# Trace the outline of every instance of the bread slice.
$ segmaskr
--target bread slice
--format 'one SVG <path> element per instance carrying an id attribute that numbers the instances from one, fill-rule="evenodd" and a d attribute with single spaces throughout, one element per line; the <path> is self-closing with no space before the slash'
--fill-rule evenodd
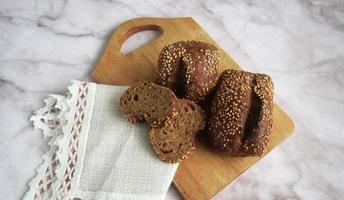
<path id="1" fill-rule="evenodd" d="M 209 140 L 215 149 L 226 151 L 235 156 L 261 156 L 269 140 L 272 127 L 273 91 L 273 84 L 271 79 L 268 75 L 262 74 L 257 74 L 235 70 L 225 70 L 221 75 L 212 101 L 208 128 L 207 129 Z"/>
<path id="2" fill-rule="evenodd" d="M 120 100 L 120 111 L 130 122 L 135 123 L 146 121 L 152 127 L 162 127 L 167 119 L 173 116 L 176 111 L 175 105 L 174 105 L 177 99 L 172 90 L 170 89 L 147 82 L 141 82 L 134 85 L 125 91 Z"/>
<path id="3" fill-rule="evenodd" d="M 203 110 L 196 104 L 192 101 L 184 99 L 182 100 L 178 100 L 177 105 L 177 114 L 167 121 L 163 127 L 159 128 L 152 128 L 149 132 L 150 141 L 155 152 L 160 160 L 171 163 L 179 162 L 183 159 L 187 158 L 190 153 L 195 149 L 195 136 L 198 132 L 204 128 L 205 124 L 205 116 Z"/>

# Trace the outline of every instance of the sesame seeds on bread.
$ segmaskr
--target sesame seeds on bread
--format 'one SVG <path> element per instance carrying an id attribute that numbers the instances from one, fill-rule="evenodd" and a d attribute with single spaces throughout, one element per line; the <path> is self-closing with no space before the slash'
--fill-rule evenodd
<path id="1" fill-rule="evenodd" d="M 215 149 L 229 152 L 231 155 L 242 156 L 260 156 L 263 152 L 269 140 L 272 126 L 273 92 L 273 85 L 270 77 L 263 74 L 255 74 L 247 72 L 235 70 L 225 70 L 221 75 L 212 101 L 207 131 L 210 142 Z"/>
<path id="2" fill-rule="evenodd" d="M 268 75 L 262 74 L 256 74 L 255 79 L 255 85 L 253 89 L 256 98 L 259 99 L 256 104 L 257 109 L 251 109 L 257 116 L 258 122 L 256 126 L 250 127 L 251 125 L 247 125 L 248 127 L 252 129 L 250 134 L 246 136 L 245 140 L 244 140 L 240 150 L 239 151 L 242 155 L 246 156 L 250 156 L 261 155 L 264 151 L 264 150 L 268 143 L 270 138 L 273 121 L 273 84 L 271 79 Z"/>
<path id="3" fill-rule="evenodd" d="M 173 163 L 178 162 L 188 157 L 192 152 L 195 148 L 195 136 L 200 130 L 204 128 L 205 124 L 205 116 L 202 110 L 198 105 L 193 102 L 189 100 L 184 99 L 182 100 L 178 100 L 177 105 L 177 114 L 172 117 L 163 127 L 159 128 L 152 128 L 149 132 L 150 141 L 153 148 L 159 159 L 165 162 Z"/>
<path id="4" fill-rule="evenodd" d="M 159 56 L 157 67 L 157 82 L 158 84 L 172 89 L 178 97 L 186 98 L 194 101 L 197 103 L 206 99 L 207 96 L 216 84 L 218 79 L 218 72 L 220 56 L 218 48 L 208 43 L 197 41 L 181 41 L 165 46 L 162 50 Z"/>

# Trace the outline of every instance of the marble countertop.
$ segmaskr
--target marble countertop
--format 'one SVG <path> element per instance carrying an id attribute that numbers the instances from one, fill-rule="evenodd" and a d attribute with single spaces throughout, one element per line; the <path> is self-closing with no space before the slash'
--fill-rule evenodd
<path id="1" fill-rule="evenodd" d="M 27 182 L 34 176 L 34 170 L 41 162 L 40 155 L 47 150 L 47 142 L 32 126 L 28 119 L 32 112 L 43 105 L 42 99 L 50 93 L 63 93 L 71 79 L 92 80 L 90 74 L 112 31 L 118 25 L 126 20 L 142 16 L 172 17 L 191 16 L 246 70 L 270 74 L 274 80 L 276 91 L 276 101 L 294 120 L 296 127 L 295 132 L 291 137 L 261 160 L 218 194 L 213 199 L 312 199 L 340 199 L 344 194 L 344 61 L 344 2 L 340 0 L 258 1 L 187 1 L 177 0 L 165 1 L 74 0 L 24 0 L 0 0 L 0 167 L 0 199 L 13 200 L 20 199 L 27 189 Z M 167 195 L 167 199 L 181 199 L 172 186 Z M 145 40 L 137 36 L 138 41 Z"/>

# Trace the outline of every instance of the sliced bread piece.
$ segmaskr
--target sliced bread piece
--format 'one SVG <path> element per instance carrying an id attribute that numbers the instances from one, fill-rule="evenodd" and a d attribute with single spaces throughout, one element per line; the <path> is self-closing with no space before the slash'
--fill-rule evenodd
<path id="1" fill-rule="evenodd" d="M 149 131 L 149 135 L 152 146 L 159 159 L 166 162 L 173 163 L 181 161 L 183 159 L 187 158 L 190 153 L 195 149 L 195 136 L 198 132 L 204 128 L 205 124 L 205 116 L 203 111 L 195 102 L 188 100 L 185 99 L 177 101 L 177 114 L 170 119 L 166 121 L 165 126 L 158 128 L 153 128 Z"/>
<path id="2" fill-rule="evenodd" d="M 120 100 L 120 111 L 130 122 L 135 123 L 146 121 L 152 127 L 162 127 L 166 120 L 174 115 L 176 109 L 174 105 L 177 99 L 172 90 L 165 87 L 159 86 L 152 83 L 146 82 L 142 82 L 134 85 L 125 91 Z"/>

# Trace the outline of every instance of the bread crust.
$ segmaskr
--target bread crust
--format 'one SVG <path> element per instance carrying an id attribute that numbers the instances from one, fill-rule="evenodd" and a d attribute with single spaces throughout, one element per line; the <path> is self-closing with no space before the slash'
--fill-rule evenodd
<path id="1" fill-rule="evenodd" d="M 220 56 L 220 52 L 217 47 L 208 43 L 197 41 L 181 41 L 165 46 L 162 50 L 159 56 L 157 67 L 157 84 L 170 88 L 181 98 L 186 98 L 194 101 L 198 103 L 206 99 L 207 96 L 216 84 L 218 79 L 219 73 L 218 75 Z"/>
<path id="2" fill-rule="evenodd" d="M 273 111 L 273 84 L 271 79 L 268 75 L 262 74 L 257 74 L 235 70 L 225 70 L 221 75 L 214 96 L 211 106 L 209 124 L 207 130 L 208 137 L 210 142 L 215 149 L 228 152 L 232 155 L 239 156 L 258 156 L 262 155 L 270 137 L 273 119 L 272 115 Z"/>
<path id="3" fill-rule="evenodd" d="M 258 117 L 258 124 L 253 128 L 251 133 L 245 139 L 238 153 L 242 156 L 259 156 L 263 154 L 266 147 L 270 139 L 273 122 L 273 84 L 271 79 L 268 75 L 262 74 L 256 74 L 256 83 L 253 89 L 254 93 L 256 94 L 260 101 L 260 106 L 261 108 L 259 113 L 257 113 Z"/>

